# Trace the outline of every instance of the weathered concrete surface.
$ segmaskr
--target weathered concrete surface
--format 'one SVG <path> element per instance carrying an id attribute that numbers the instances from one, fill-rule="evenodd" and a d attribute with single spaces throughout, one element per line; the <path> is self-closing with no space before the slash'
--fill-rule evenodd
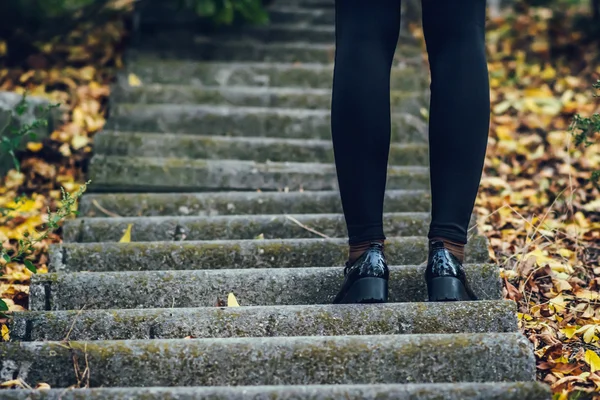
<path id="1" fill-rule="evenodd" d="M 279 162 L 258 163 L 251 161 L 229 160 L 195 160 L 171 158 L 111 156 L 97 155 L 90 162 L 89 177 L 94 184 L 89 187 L 89 191 L 197 191 L 218 189 L 223 190 L 301 190 L 336 190 L 338 183 L 334 164 Z M 429 185 L 429 172 L 427 167 L 413 166 L 389 166 L 387 187 L 391 189 L 427 189 Z"/>
<path id="2" fill-rule="evenodd" d="M 133 73 L 141 79 L 142 83 L 153 83 L 210 86 L 260 86 L 291 88 L 319 88 L 330 89 L 332 85 L 333 65 L 310 63 L 295 64 L 285 63 L 199 62 L 186 60 L 166 59 L 145 55 L 136 57 L 135 61 L 128 67 L 129 72 Z M 391 72 L 391 88 L 408 92 L 426 90 L 430 81 L 426 69 L 421 62 L 410 64 L 404 63 L 394 67 Z M 122 86 L 128 86 L 126 73 L 119 77 Z"/>
<path id="3" fill-rule="evenodd" d="M 179 158 L 199 159 L 252 160 L 258 162 L 305 162 L 334 163 L 334 156 L 331 140 L 309 139 L 262 138 L 242 137 L 212 136 L 158 133 L 105 131 L 95 137 L 94 146 L 95 154 L 101 154 L 117 156 Z M 389 165 L 428 165 L 429 158 L 428 147 L 423 143 L 400 143 L 391 145 L 389 156 Z"/>
<path id="4" fill-rule="evenodd" d="M 132 88 L 128 83 L 121 81 L 121 85 L 115 85 L 111 92 L 111 100 L 115 102 L 143 104 L 197 104 L 230 105 L 238 106 L 313 109 L 328 109 L 331 105 L 331 90 L 327 88 L 290 88 L 243 86 L 216 86 L 212 87 L 168 84 L 147 84 Z M 428 108 L 429 95 L 427 91 L 407 92 L 395 90 L 390 93 L 391 104 L 395 113 L 409 113 L 419 115 L 421 108 Z"/>
<path id="5" fill-rule="evenodd" d="M 188 33 L 187 39 L 175 41 L 169 36 L 161 35 L 154 35 L 139 43 L 134 51 L 139 54 L 143 55 L 147 53 L 165 58 L 182 58 L 201 61 L 258 61 L 296 63 L 333 63 L 335 58 L 335 47 L 333 43 L 312 43 L 303 41 L 282 43 L 278 42 L 266 43 L 244 37 L 228 39 L 211 37 L 203 34 Z M 422 48 L 412 43 L 408 44 L 400 43 L 397 47 L 394 59 L 398 63 L 409 59 L 413 62 L 422 61 Z"/>
<path id="6" fill-rule="evenodd" d="M 206 216 L 263 214 L 340 213 L 342 210 L 338 191 L 305 191 L 303 192 L 224 192 L 202 193 L 126 193 L 86 194 L 80 199 L 79 210 L 81 216 L 92 217 L 107 217 L 105 211 L 122 216 Z M 430 195 L 428 191 L 420 190 L 388 190 L 385 195 L 384 212 L 428 212 L 430 208 Z"/>
<path id="7" fill-rule="evenodd" d="M 100 243 L 68 243 L 50 246 L 50 270 L 59 272 L 78 271 L 108 271 L 173 270 L 243 268 L 296 268 L 322 266 L 343 266 L 347 258 L 347 241 L 343 239 L 279 239 L 273 240 L 190 241 L 182 242 Z M 424 262 L 427 256 L 427 237 L 391 237 L 386 240 L 386 254 L 390 265 L 400 265 L 417 264 Z M 489 258 L 486 237 L 474 236 L 466 246 L 466 263 L 487 262 Z"/>
<path id="8" fill-rule="evenodd" d="M 326 109 L 311 110 L 279 108 L 245 107 L 235 107 L 216 105 L 172 104 L 120 104 L 112 108 L 112 114 L 106 126 L 106 130 L 148 132 L 155 133 L 181 133 L 206 135 L 294 138 L 299 139 L 331 139 L 330 111 Z M 427 137 L 427 125 L 423 119 L 406 113 L 399 113 L 392 116 L 392 140 L 399 142 L 424 142 Z"/>
<path id="9" fill-rule="evenodd" d="M 37 312 L 31 311 L 14 313 L 10 323 L 11 340 L 26 341 L 63 340 L 69 332 L 69 340 L 167 339 L 191 337 L 200 338 L 235 337 L 310 336 L 396 334 L 517 332 L 516 306 L 514 302 L 503 300 L 449 303 L 396 303 L 365 305 L 250 306 L 235 308 L 230 307 L 98 310 Z"/>
<path id="10" fill-rule="evenodd" d="M 305 268 L 224 269 L 220 270 L 152 271 L 53 273 L 33 276 L 30 289 L 30 310 L 65 310 L 118 308 L 206 307 L 215 305 L 219 299 L 227 299 L 228 294 L 233 292 L 241 305 L 285 305 L 330 304 L 337 293 L 343 280 L 343 267 L 315 267 Z M 390 268 L 389 302 L 403 302 L 426 301 L 427 290 L 424 278 L 425 266 L 394 266 Z M 486 264 L 466 264 L 465 270 L 475 294 L 481 299 L 501 299 L 501 283 L 497 266 Z"/>
<path id="11" fill-rule="evenodd" d="M 65 387 L 75 384 L 74 357 L 83 372 L 86 359 L 90 372 L 90 386 L 156 386 L 326 384 L 410 383 L 512 381 L 533 381 L 535 377 L 535 363 L 530 342 L 520 333 L 496 333 L 468 334 L 395 335 L 310 337 L 237 338 L 218 339 L 72 342 L 28 342 L 0 344 L 0 379 L 7 380 L 14 376 L 30 382 L 45 382 L 54 387 Z"/>
<path id="12" fill-rule="evenodd" d="M 294 215 L 245 215 L 209 217 L 143 217 L 109 218 L 83 218 L 67 221 L 63 228 L 63 241 L 68 242 L 119 242 L 129 224 L 131 224 L 131 242 L 200 240 L 242 240 L 253 239 L 261 235 L 266 239 L 305 238 L 316 238 L 321 237 L 312 231 L 318 232 L 332 238 L 340 238 L 348 236 L 343 214 L 296 214 Z M 383 216 L 384 230 L 388 236 L 427 236 L 430 220 L 429 213 L 410 213 L 388 213 Z"/>
<path id="13" fill-rule="evenodd" d="M 196 387 L 110 388 L 37 391 L 22 390 L 5 392 L 5 400 L 128 400 L 132 399 L 155 400 L 248 400 L 336 400 L 340 399 L 353 400 L 550 400 L 551 394 L 548 385 L 535 382 L 495 382 L 491 383 L 454 383 L 432 384 L 393 384 L 357 385 L 250 386 L 234 387 Z"/>

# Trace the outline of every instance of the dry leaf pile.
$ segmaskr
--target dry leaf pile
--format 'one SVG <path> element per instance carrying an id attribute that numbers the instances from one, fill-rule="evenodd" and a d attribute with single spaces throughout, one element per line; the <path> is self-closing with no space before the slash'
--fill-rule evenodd
<path id="1" fill-rule="evenodd" d="M 61 186 L 71 193 L 76 192 L 85 180 L 86 166 L 91 154 L 93 136 L 104 126 L 109 93 L 109 84 L 122 64 L 122 48 L 126 36 L 125 21 L 127 14 L 126 8 L 123 15 L 104 21 L 101 25 L 84 22 L 68 35 L 52 39 L 38 45 L 38 53 L 32 55 L 19 67 L 6 68 L 0 64 L 0 91 L 9 91 L 47 98 L 53 103 L 60 103 L 65 118 L 50 136 L 39 142 L 29 142 L 21 160 L 21 173 L 11 170 L 0 184 L 0 209 L 4 210 L 4 215 L 0 214 L 0 243 L 6 248 L 15 247 L 17 239 L 22 239 L 26 231 L 43 230 L 48 207 L 54 211 L 60 206 Z M 10 311 L 21 311 L 28 307 L 28 285 L 32 272 L 20 263 L 8 263 L 0 258 L 0 297 L 8 306 Z M 47 249 L 49 244 L 61 242 L 60 231 L 37 245 L 35 249 L 35 263 L 39 274 L 47 272 Z M 8 329 L 0 317 L 2 339 L 8 338 Z M 0 57 L 7 53 L 6 44 L 0 40 Z"/>
<path id="2" fill-rule="evenodd" d="M 480 229 L 491 241 L 490 257 L 501 265 L 506 297 L 518 303 L 520 325 L 535 347 L 538 364 L 538 378 L 552 386 L 556 399 L 565 400 L 578 390 L 584 392 L 583 399 L 600 390 L 600 191 L 598 185 L 590 181 L 592 171 L 600 169 L 600 139 L 596 133 L 596 144 L 588 147 L 574 145 L 569 129 L 574 115 L 590 116 L 600 111 L 600 104 L 592 95 L 592 86 L 600 77 L 600 50 L 588 26 L 576 22 L 583 12 L 572 7 L 568 10 L 526 7 L 519 13 L 488 21 L 488 48 L 492 106 L 491 133 L 482 185 L 476 207 Z M 72 191 L 83 181 L 93 136 L 104 124 L 109 83 L 121 61 L 119 47 L 124 35 L 123 21 L 112 21 L 101 27 L 90 27 L 90 34 L 74 33 L 65 43 L 46 50 L 67 53 L 66 62 L 40 70 L 33 67 L 16 70 L 0 70 L 0 90 L 29 91 L 69 105 L 66 123 L 42 143 L 32 143 L 23 161 L 23 174 L 10 173 L 0 188 L 0 207 L 10 207 L 16 194 L 25 193 L 27 198 L 0 227 L 0 241 L 9 246 L 27 230 L 42 225 L 45 207 L 55 205 L 60 185 Z M 0 285 L 0 294 L 14 311 L 27 307 L 27 283 L 31 274 L 23 265 L 3 265 L 5 274 Z M 46 246 L 61 239 L 58 234 L 38 248 L 37 268 L 41 272 L 46 271 Z M 235 297 L 229 297 L 227 304 L 236 306 Z M 9 335 L 3 325 L 2 336 Z M 128 241 L 129 228 L 123 240 Z"/>
<path id="3" fill-rule="evenodd" d="M 598 184 L 590 180 L 593 171 L 600 170 L 600 134 L 596 131 L 593 146 L 575 146 L 569 128 L 575 114 L 587 117 L 600 112 L 600 103 L 593 95 L 592 85 L 600 78 L 600 53 L 597 44 L 600 33 L 578 19 L 587 12 L 572 7 L 568 10 L 524 7 L 523 12 L 488 21 L 487 46 L 489 62 L 492 108 L 490 138 L 480 192 L 476 206 L 479 228 L 491 241 L 490 257 L 501 265 L 506 297 L 518 302 L 520 326 L 534 345 L 538 364 L 538 379 L 550 384 L 558 400 L 591 398 L 600 392 L 600 192 Z"/>

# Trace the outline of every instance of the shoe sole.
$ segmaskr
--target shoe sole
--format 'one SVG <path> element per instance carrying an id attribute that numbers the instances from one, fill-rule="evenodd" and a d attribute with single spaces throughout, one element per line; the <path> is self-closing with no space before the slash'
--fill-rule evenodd
<path id="1" fill-rule="evenodd" d="M 429 302 L 453 301 L 465 301 L 476 300 L 475 296 L 469 293 L 464 284 L 457 277 L 450 277 L 438 277 L 432 279 L 428 286 Z"/>
<path id="2" fill-rule="evenodd" d="M 353 283 L 344 296 L 337 304 L 384 303 L 388 301 L 388 280 L 381 278 L 367 277 L 369 278 L 362 278 Z"/>

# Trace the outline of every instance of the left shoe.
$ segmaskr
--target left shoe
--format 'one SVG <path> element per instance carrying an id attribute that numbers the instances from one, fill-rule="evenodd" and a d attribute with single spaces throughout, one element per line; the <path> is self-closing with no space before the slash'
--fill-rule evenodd
<path id="1" fill-rule="evenodd" d="M 347 263 L 344 272 L 345 279 L 342 288 L 333 301 L 333 304 L 379 303 L 385 303 L 388 299 L 388 289 L 389 271 L 383 250 L 384 246 L 379 242 L 372 242 L 367 250 L 352 264 Z"/>
<path id="2" fill-rule="evenodd" d="M 478 300 L 469 285 L 462 265 L 458 259 L 444 247 L 444 243 L 440 241 L 433 241 L 430 248 L 425 276 L 428 289 L 429 302 L 448 301 L 465 301 Z"/>

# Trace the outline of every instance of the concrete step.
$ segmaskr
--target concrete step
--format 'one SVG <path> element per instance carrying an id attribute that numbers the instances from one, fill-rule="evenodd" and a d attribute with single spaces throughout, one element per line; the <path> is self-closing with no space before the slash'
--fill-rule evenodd
<path id="1" fill-rule="evenodd" d="M 113 107 L 105 130 L 162 133 L 182 133 L 208 135 L 259 137 L 273 137 L 293 139 L 331 139 L 330 109 L 311 110 L 280 108 L 246 107 L 183 104 L 118 104 Z M 400 113 L 392 115 L 392 140 L 404 142 L 426 142 L 429 127 L 422 117 L 404 113 Z"/>
<path id="2" fill-rule="evenodd" d="M 259 40 L 242 37 L 242 38 L 227 39 L 215 37 L 209 35 L 189 33 L 187 40 L 167 35 L 155 35 L 136 44 L 135 49 L 130 51 L 132 57 L 149 54 L 163 58 L 177 58 L 201 61 L 233 61 L 303 63 L 333 63 L 335 59 L 335 47 L 333 43 L 314 43 L 305 38 L 299 37 L 293 42 L 281 42 L 266 43 Z M 397 46 L 394 59 L 397 63 L 407 61 L 415 63 L 423 60 L 422 48 L 413 43 L 407 44 L 401 43 Z"/>
<path id="3" fill-rule="evenodd" d="M 110 218 L 81 218 L 67 221 L 63 228 L 63 241 L 87 243 L 92 242 L 119 242 L 128 225 L 132 225 L 131 234 L 131 242 L 203 240 L 239 240 L 254 239 L 260 235 L 267 239 L 306 238 L 316 238 L 320 237 L 343 238 L 348 236 L 343 214 L 314 214 L 272 215 L 239 215 L 235 216 L 193 217 L 132 217 Z M 384 213 L 384 229 L 387 235 L 396 237 L 405 236 L 426 236 L 429 228 L 430 218 L 429 212 Z"/>
<path id="4" fill-rule="evenodd" d="M 258 163 L 251 161 L 227 160 L 193 160 L 173 158 L 138 157 L 94 155 L 89 166 L 89 177 L 93 183 L 89 186 L 90 191 L 170 191 L 235 190 L 282 190 L 286 188 L 290 190 L 336 190 L 338 183 L 334 164 L 278 162 Z M 387 187 L 391 189 L 427 189 L 429 185 L 429 173 L 427 167 L 411 166 L 390 166 L 388 170 Z"/>
<path id="5" fill-rule="evenodd" d="M 520 333 L 444 334 L 440 335 L 399 335 L 255 338 L 139 340 L 134 341 L 56 342 L 0 343 L 0 362 L 5 376 L 23 377 L 26 370 L 28 382 L 45 382 L 56 388 L 67 387 L 77 383 L 74 362 L 82 372 L 88 367 L 90 372 L 89 386 L 184 386 L 325 384 L 414 383 L 525 381 L 535 381 L 535 362 L 530 342 Z"/>
<path id="6" fill-rule="evenodd" d="M 344 385 L 257 386 L 217 387 L 165 387 L 76 389 L 70 390 L 56 389 L 40 391 L 27 390 L 4 391 L 4 400 L 80 400 L 84 399 L 101 400 L 124 400 L 135 399 L 160 400 L 167 399 L 190 400 L 245 400 L 249 398 L 256 400 L 331 400 L 335 399 L 358 400 L 503 400 L 550 400 L 551 394 L 548 385 L 536 382 L 495 382 L 491 383 L 463 383 Z"/>
<path id="7" fill-rule="evenodd" d="M 150 83 L 135 87 L 131 87 L 127 84 L 113 86 L 111 93 L 111 100 L 115 103 L 150 104 L 201 104 L 285 108 L 316 109 L 329 109 L 331 105 L 331 88 L 292 88 L 245 86 L 218 86 L 208 87 L 189 85 Z M 407 113 L 419 116 L 421 109 L 428 109 L 429 91 L 407 92 L 395 90 L 390 93 L 391 104 L 395 113 Z"/>
<path id="8" fill-rule="evenodd" d="M 153 157 L 224 160 L 252 160 L 258 162 L 303 162 L 334 163 L 334 156 L 331 140 L 311 139 L 293 139 L 254 137 L 232 137 L 158 133 L 105 131 L 95 137 L 94 146 L 94 153 L 117 156 L 144 157 Z M 390 148 L 389 159 L 389 165 L 428 165 L 429 159 L 429 154 L 427 145 L 423 143 L 393 143 Z"/>
<path id="9" fill-rule="evenodd" d="M 124 193 L 86 194 L 79 200 L 79 214 L 86 217 L 127 216 L 204 216 L 270 214 L 298 214 L 341 213 L 342 210 L 338 191 L 306 191 L 302 192 L 220 192 L 198 193 Z M 388 190 L 385 195 L 384 212 L 428 212 L 430 208 L 430 195 L 428 191 L 420 190 Z"/>
<path id="10" fill-rule="evenodd" d="M 254 306 L 237 308 L 225 307 L 150 309 L 92 310 L 76 311 L 33 311 L 14 313 L 9 325 L 12 341 L 34 341 L 63 340 L 69 332 L 69 340 L 102 340 L 153 339 L 237 337 L 308 336 L 395 334 L 408 334 L 502 332 L 518 332 L 515 302 L 502 300 L 446 303 L 391 303 L 366 306 L 362 305 Z"/>
<path id="11" fill-rule="evenodd" d="M 270 8 L 269 11 L 270 23 L 275 24 L 300 24 L 312 26 L 317 26 L 328 25 L 333 26 L 335 22 L 335 12 L 333 8 L 325 9 L 309 9 L 291 6 L 276 5 L 276 6 Z"/>
<path id="12" fill-rule="evenodd" d="M 121 271 L 144 270 L 149 271 L 203 269 L 248 268 L 308 268 L 318 266 L 343 266 L 347 258 L 347 239 L 292 239 L 260 240 L 251 240 L 160 242 L 118 243 L 65 243 L 51 246 L 49 250 L 50 263 L 49 267 L 51 271 L 65 272 L 74 271 Z M 426 237 L 389 237 L 386 241 L 386 254 L 390 265 L 420 264 L 426 260 L 428 241 Z M 487 262 L 489 257 L 486 237 L 476 235 L 470 238 L 466 248 L 466 262 L 471 263 Z"/>
<path id="13" fill-rule="evenodd" d="M 310 268 L 281 268 L 157 271 L 89 272 L 55 273 L 36 275 L 32 278 L 30 290 L 30 310 L 42 311 L 91 309 L 207 307 L 216 305 L 219 299 L 226 300 L 229 292 L 233 292 L 242 306 L 262 305 L 292 305 L 331 304 L 343 281 L 343 267 L 315 267 Z M 389 302 L 421 302 L 427 300 L 427 291 L 424 278 L 425 266 L 394 266 L 390 267 Z M 494 265 L 480 264 L 466 264 L 465 270 L 475 294 L 481 299 L 492 300 L 500 299 L 502 295 L 498 268 Z M 135 269 L 140 267 L 134 264 L 127 269 Z"/>
<path id="14" fill-rule="evenodd" d="M 169 59 L 164 59 L 149 55 L 135 57 L 129 62 L 127 73 L 118 76 L 120 85 L 124 87 L 128 86 L 128 74 L 133 73 L 141 80 L 143 85 L 154 83 L 209 86 L 243 86 L 293 88 L 332 88 L 333 65 L 314 64 L 264 63 L 233 62 L 229 63 L 209 62 L 203 62 Z M 392 89 L 408 92 L 427 90 L 429 84 L 429 73 L 422 63 L 403 63 L 392 67 L 390 81 Z"/>

